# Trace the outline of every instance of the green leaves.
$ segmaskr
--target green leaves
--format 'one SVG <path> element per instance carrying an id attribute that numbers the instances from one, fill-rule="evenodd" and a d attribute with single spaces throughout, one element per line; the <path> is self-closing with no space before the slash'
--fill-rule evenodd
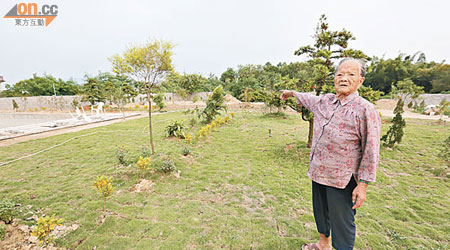
<path id="1" fill-rule="evenodd" d="M 15 203 L 12 200 L 5 198 L 4 199 L 0 199 L 0 220 L 4 221 L 7 224 L 9 224 L 14 218 L 17 214 L 17 211 L 15 207 Z"/>
<path id="2" fill-rule="evenodd" d="M 396 106 L 394 110 L 395 117 L 393 119 L 393 124 L 389 129 L 387 133 L 381 137 L 381 141 L 383 141 L 385 146 L 392 148 L 396 143 L 401 143 L 401 142 L 404 132 L 403 130 L 406 125 L 406 123 L 401 114 L 404 112 L 403 107 L 404 103 L 403 103 L 402 99 L 399 99 Z"/>
<path id="3" fill-rule="evenodd" d="M 175 121 L 177 120 L 173 121 L 165 128 L 166 133 L 166 137 L 176 137 L 184 139 L 185 137 L 185 131 L 184 131 L 186 127 L 185 126 L 183 123 L 183 121 Z"/>
<path id="4" fill-rule="evenodd" d="M 53 242 L 53 238 L 50 234 L 54 229 L 57 225 L 58 226 L 62 225 L 63 220 L 52 215 L 51 217 L 49 216 L 45 216 L 38 218 L 37 225 L 37 226 L 31 234 L 33 236 L 37 237 L 42 245 L 47 245 L 52 242 Z"/>
<path id="5" fill-rule="evenodd" d="M 175 46 L 169 42 L 161 40 L 153 40 L 144 45 L 130 47 L 124 52 L 122 56 L 118 55 L 114 55 L 108 59 L 112 62 L 113 71 L 117 74 L 126 75 L 138 81 L 142 81 L 150 87 L 167 74 L 173 70 L 172 60 L 171 57 L 173 55 L 172 48 Z"/>
<path id="6" fill-rule="evenodd" d="M 205 109 L 201 112 L 199 116 L 203 116 L 205 118 L 206 122 L 206 123 L 210 123 L 211 121 L 215 119 L 216 116 L 220 114 L 220 111 L 225 110 L 226 112 L 227 108 L 227 107 L 225 103 L 225 94 L 223 90 L 223 88 L 220 84 L 220 86 L 216 87 L 213 92 L 211 96 L 207 100 Z"/>
<path id="7" fill-rule="evenodd" d="M 65 81 L 61 79 L 57 79 L 50 75 L 37 76 L 37 74 L 33 74 L 33 77 L 28 79 L 24 80 L 18 82 L 12 86 L 6 85 L 7 90 L 4 91 L 0 94 L 4 97 L 10 97 L 33 96 L 51 96 L 55 94 L 58 95 L 75 95 L 79 93 L 80 89 L 79 85 L 72 81 Z"/>

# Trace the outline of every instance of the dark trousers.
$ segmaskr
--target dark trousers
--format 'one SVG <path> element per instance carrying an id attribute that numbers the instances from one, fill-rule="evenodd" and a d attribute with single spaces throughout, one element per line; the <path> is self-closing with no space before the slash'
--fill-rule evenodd
<path id="1" fill-rule="evenodd" d="M 331 229 L 332 243 L 333 247 L 338 250 L 342 250 L 353 249 L 355 240 L 356 226 L 355 228 L 354 217 L 357 211 L 352 209 L 352 193 L 357 184 L 353 177 L 352 177 L 345 189 L 340 189 L 319 184 L 313 181 L 312 184 L 313 206 L 314 215 L 318 232 L 324 234 L 329 238 L 330 234 Z"/>

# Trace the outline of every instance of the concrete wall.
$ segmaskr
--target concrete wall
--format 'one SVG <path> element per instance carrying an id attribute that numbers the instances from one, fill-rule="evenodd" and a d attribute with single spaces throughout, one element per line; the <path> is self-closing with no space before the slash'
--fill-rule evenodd
<path id="1" fill-rule="evenodd" d="M 0 98 L 0 110 L 9 111 L 13 111 L 13 104 L 12 100 L 16 101 L 19 107 L 19 111 L 28 111 L 32 112 L 37 111 L 62 111 L 73 110 L 75 109 L 74 100 L 76 100 L 82 106 L 91 104 L 88 102 L 81 102 L 82 96 L 38 96 L 36 97 L 16 97 Z M 165 103 L 171 103 L 181 101 L 191 101 L 194 96 L 198 96 L 199 101 L 205 101 L 208 99 L 208 95 L 212 92 L 200 92 L 188 97 L 187 100 L 185 100 L 179 96 L 173 93 L 165 93 Z M 146 95 L 139 95 L 131 100 L 131 104 L 136 105 L 134 104 L 146 103 Z"/>
<path id="2" fill-rule="evenodd" d="M 438 105 L 440 104 L 442 100 L 450 101 L 450 94 L 421 94 L 417 100 L 419 104 L 422 100 L 424 100 L 425 106 L 432 105 Z M 406 97 L 405 104 L 408 104 L 410 101 L 410 99 Z"/>
<path id="3" fill-rule="evenodd" d="M 185 99 L 179 96 L 174 93 L 164 93 L 164 102 L 167 103 L 177 102 L 184 101 L 191 101 L 195 97 L 193 96 L 198 96 L 198 100 L 201 101 L 205 101 L 207 100 L 209 95 L 213 93 L 211 92 L 200 92 L 198 93 L 194 93 L 193 95 L 189 96 Z M 140 94 L 132 100 L 131 101 L 132 104 L 137 104 L 144 103 L 145 106 L 147 96 L 142 94 Z"/>
<path id="4" fill-rule="evenodd" d="M 13 103 L 12 99 L 16 101 L 19 107 L 19 111 L 40 111 L 47 110 L 45 111 L 70 110 L 74 110 L 74 100 L 80 101 L 82 96 L 37 96 L 35 97 L 16 97 L 0 98 L 0 110 L 13 110 Z M 88 103 L 81 103 L 81 105 L 85 105 Z"/>

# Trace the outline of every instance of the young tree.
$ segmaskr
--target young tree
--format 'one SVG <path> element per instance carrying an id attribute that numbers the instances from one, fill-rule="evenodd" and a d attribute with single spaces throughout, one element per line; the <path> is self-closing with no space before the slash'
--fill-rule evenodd
<path id="1" fill-rule="evenodd" d="M 207 100 L 205 109 L 199 114 L 199 117 L 203 116 L 205 119 L 205 123 L 209 123 L 214 120 L 217 115 L 219 115 L 222 110 L 227 111 L 227 106 L 225 102 L 225 94 L 223 90 L 223 88 L 220 84 L 220 86 L 216 87 L 213 92 L 211 96 L 209 96 L 208 100 Z"/>
<path id="2" fill-rule="evenodd" d="M 347 57 L 370 59 L 362 52 L 358 50 L 348 49 L 348 42 L 355 39 L 352 33 L 344 29 L 340 31 L 333 31 L 329 30 L 329 26 L 325 15 L 321 15 L 314 35 L 315 43 L 313 46 L 309 45 L 300 47 L 294 54 L 299 56 L 305 54 L 310 58 L 313 65 L 313 76 L 310 81 L 314 88 L 317 96 L 323 93 L 333 92 L 334 88 L 333 81 L 334 66 L 332 60 Z M 310 148 L 312 143 L 313 129 L 313 116 L 306 109 L 302 109 L 302 117 L 304 120 L 309 122 L 309 133 L 307 147 Z"/>
<path id="3" fill-rule="evenodd" d="M 396 106 L 394 110 L 395 117 L 393 119 L 393 124 L 389 129 L 387 133 L 381 137 L 381 141 L 383 141 L 385 146 L 392 148 L 396 143 L 400 143 L 404 134 L 403 128 L 407 125 L 401 114 L 404 112 L 403 107 L 404 104 L 401 98 L 398 101 Z"/>
<path id="4" fill-rule="evenodd" d="M 396 86 L 392 86 L 392 95 L 399 97 L 401 100 L 405 100 L 410 99 L 411 103 L 415 101 L 419 96 L 419 95 L 424 93 L 424 87 L 420 86 L 418 86 L 410 79 L 408 78 L 397 82 Z"/>
<path id="5" fill-rule="evenodd" d="M 152 88 L 168 75 L 167 74 L 173 71 L 172 58 L 173 53 L 171 49 L 175 46 L 169 42 L 161 40 L 152 40 L 141 46 L 133 46 L 127 49 L 122 56 L 118 55 L 114 55 L 110 59 L 113 68 L 113 72 L 120 75 L 125 75 L 143 84 L 141 87 L 146 92 L 149 105 L 149 131 L 152 154 L 154 154 L 154 145 L 153 143 L 151 107 L 152 107 L 151 98 Z"/>

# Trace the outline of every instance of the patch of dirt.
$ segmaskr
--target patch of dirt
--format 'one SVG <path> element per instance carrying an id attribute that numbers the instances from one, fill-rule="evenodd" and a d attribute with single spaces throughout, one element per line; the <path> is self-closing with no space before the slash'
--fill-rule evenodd
<path id="1" fill-rule="evenodd" d="M 237 104 L 241 103 L 241 101 L 234 97 L 229 94 L 226 94 L 225 97 L 224 97 L 227 104 Z"/>
<path id="2" fill-rule="evenodd" d="M 185 160 L 187 164 L 191 166 L 192 165 L 196 162 L 195 158 L 191 155 L 183 156 L 182 154 L 181 158 Z"/>
<path id="3" fill-rule="evenodd" d="M 31 236 L 31 232 L 33 231 L 36 226 L 21 225 L 17 223 L 17 220 L 14 220 L 12 224 L 7 225 L 6 233 L 4 239 L 0 243 L 0 249 L 30 250 L 46 249 L 57 250 L 61 250 L 65 248 L 60 248 L 53 245 L 48 246 L 44 248 L 40 246 L 38 238 L 34 236 Z M 80 225 L 75 224 L 68 226 L 65 225 L 56 226 L 54 230 L 51 234 L 55 239 L 63 237 L 70 232 L 78 229 Z"/>
<path id="4" fill-rule="evenodd" d="M 287 152 L 295 147 L 295 144 L 287 144 L 284 149 L 284 152 L 287 153 Z"/>
<path id="5" fill-rule="evenodd" d="M 129 191 L 138 193 L 141 192 L 150 192 L 150 194 L 153 190 L 154 183 L 150 180 L 142 179 L 142 180 L 131 188 L 130 189 Z"/>
<path id="6" fill-rule="evenodd" d="M 316 226 L 317 225 L 313 222 L 307 222 L 309 223 L 304 223 L 305 227 L 310 229 L 314 229 Z"/>
<path id="7" fill-rule="evenodd" d="M 381 99 L 376 102 L 376 107 L 377 109 L 390 110 L 394 110 L 397 103 L 397 100 L 385 99 Z"/>
<path id="8" fill-rule="evenodd" d="M 264 196 L 263 192 L 259 191 L 260 192 L 253 192 L 249 193 L 245 192 L 243 194 L 243 201 L 242 205 L 247 211 L 248 212 L 253 214 L 254 213 L 258 210 L 262 210 L 268 212 L 269 212 L 268 209 L 263 207 L 263 204 L 266 204 L 265 196 Z"/>

